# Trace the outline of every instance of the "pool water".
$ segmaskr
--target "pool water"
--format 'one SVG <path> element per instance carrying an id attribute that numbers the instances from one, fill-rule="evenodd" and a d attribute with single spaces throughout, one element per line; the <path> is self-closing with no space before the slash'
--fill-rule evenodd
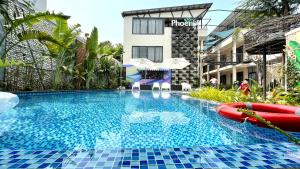
<path id="1" fill-rule="evenodd" d="M 141 92 L 139 98 L 133 97 L 132 92 L 104 91 L 99 92 L 81 92 L 59 93 L 29 94 L 24 94 L 20 95 L 20 104 L 12 110 L 0 114 L 0 149 L 47 150 L 102 149 L 137 148 L 158 148 L 181 147 L 207 146 L 230 145 L 247 145 L 259 143 L 278 142 L 286 142 L 285 138 L 273 130 L 260 128 L 249 124 L 243 124 L 225 119 L 217 114 L 213 108 L 217 105 L 210 103 L 192 99 L 182 99 L 182 94 L 173 94 L 169 99 L 158 98 L 154 98 L 152 92 Z"/>

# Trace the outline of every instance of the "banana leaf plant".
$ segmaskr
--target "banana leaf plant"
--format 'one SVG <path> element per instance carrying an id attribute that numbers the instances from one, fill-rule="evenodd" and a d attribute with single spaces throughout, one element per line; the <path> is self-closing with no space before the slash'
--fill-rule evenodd
<path id="1" fill-rule="evenodd" d="M 76 37 L 80 34 L 80 26 L 79 24 L 69 27 L 67 21 L 65 20 L 57 20 L 56 22 L 56 26 L 53 31 L 52 34 L 53 39 L 55 39 L 63 44 L 63 46 L 56 43 L 48 42 L 44 43 L 46 46 L 49 52 L 49 56 L 55 60 L 56 61 L 56 65 L 54 79 L 54 88 L 58 89 L 62 86 L 62 82 L 64 78 L 64 72 L 66 71 L 65 67 L 74 67 L 76 62 L 76 53 L 77 47 L 75 41 L 76 41 Z"/>
<path id="2" fill-rule="evenodd" d="M 86 47 L 87 51 L 87 55 L 85 63 L 86 73 L 86 88 L 88 89 L 90 88 L 90 84 L 94 79 L 95 81 L 95 71 L 96 67 L 97 57 L 99 54 L 98 37 L 98 30 L 95 26 L 92 31 L 90 36 L 87 38 Z"/>

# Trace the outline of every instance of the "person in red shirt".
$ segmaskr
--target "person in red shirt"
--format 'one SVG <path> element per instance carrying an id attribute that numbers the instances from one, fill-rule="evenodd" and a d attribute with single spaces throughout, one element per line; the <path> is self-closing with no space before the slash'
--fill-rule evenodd
<path id="1" fill-rule="evenodd" d="M 245 79 L 241 84 L 239 88 L 239 89 L 244 96 L 248 96 L 250 92 L 248 81 L 248 79 Z"/>

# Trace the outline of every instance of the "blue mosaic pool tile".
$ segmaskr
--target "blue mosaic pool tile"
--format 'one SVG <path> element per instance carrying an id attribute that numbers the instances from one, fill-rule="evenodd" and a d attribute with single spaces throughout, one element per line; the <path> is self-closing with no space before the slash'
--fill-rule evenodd
<path id="1" fill-rule="evenodd" d="M 271 168 L 300 168 L 300 147 L 295 145 L 286 143 L 278 144 L 273 144 L 261 144 L 246 146 L 231 146 L 209 147 L 180 148 L 172 149 L 137 149 L 115 150 L 87 150 L 49 151 L 28 151 L 0 150 L 0 168 L 84 168 L 99 168 L 120 169 L 125 168 L 148 169 L 152 168 L 161 169 L 199 168 L 220 169 L 238 168 L 245 169 L 260 168 L 264 169 Z"/>

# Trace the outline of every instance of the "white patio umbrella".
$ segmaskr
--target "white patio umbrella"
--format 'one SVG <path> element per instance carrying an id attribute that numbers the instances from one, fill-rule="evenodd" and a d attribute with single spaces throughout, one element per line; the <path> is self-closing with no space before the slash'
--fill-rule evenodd
<path id="1" fill-rule="evenodd" d="M 155 67 L 154 63 L 148 59 L 144 58 L 138 58 L 134 59 L 131 59 L 131 61 L 129 63 L 134 66 L 138 68 L 139 69 L 145 69 L 143 70 L 149 69 L 153 69 L 151 68 Z"/>
<path id="2" fill-rule="evenodd" d="M 170 58 L 172 59 L 167 59 L 163 62 L 162 67 L 172 69 L 183 69 L 191 64 L 190 63 L 189 61 L 188 61 L 184 58 Z"/>
<path id="3" fill-rule="evenodd" d="M 145 79 L 147 75 L 147 70 L 151 70 L 151 69 L 155 68 L 155 66 L 153 62 L 148 59 L 144 58 L 135 58 L 137 59 L 132 59 L 130 62 L 130 64 L 134 65 L 136 67 L 141 70 L 145 70 Z"/>

